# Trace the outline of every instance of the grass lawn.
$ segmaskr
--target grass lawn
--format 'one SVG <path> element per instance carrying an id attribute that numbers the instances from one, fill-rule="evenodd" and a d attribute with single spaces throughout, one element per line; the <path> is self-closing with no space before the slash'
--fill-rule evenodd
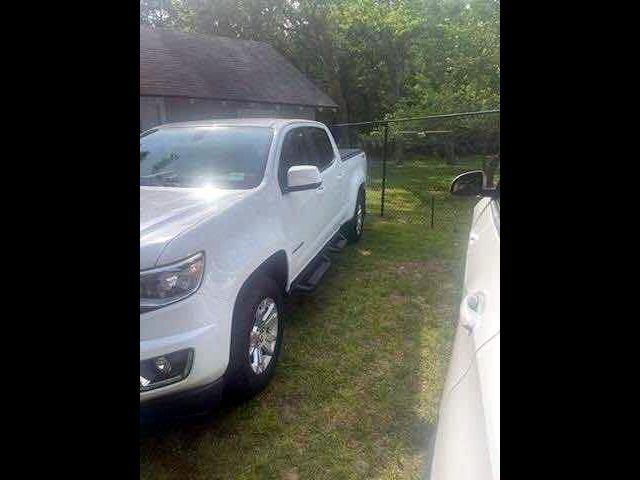
<path id="1" fill-rule="evenodd" d="M 283 354 L 272 383 L 260 395 L 241 405 L 223 407 L 220 411 L 204 419 L 141 434 L 140 478 L 151 479 L 180 478 L 235 479 L 370 479 L 421 478 L 427 442 L 435 420 L 453 336 L 451 321 L 457 312 L 468 228 L 432 230 L 426 225 L 404 224 L 368 216 L 362 241 L 333 256 L 333 266 L 313 296 L 288 298 Z"/>

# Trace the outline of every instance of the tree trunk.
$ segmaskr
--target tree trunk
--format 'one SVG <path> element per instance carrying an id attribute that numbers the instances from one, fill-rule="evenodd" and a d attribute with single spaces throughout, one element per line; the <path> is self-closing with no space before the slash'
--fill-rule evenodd
<path id="1" fill-rule="evenodd" d="M 404 158 L 404 152 L 405 150 L 404 146 L 404 142 L 401 136 L 396 137 L 395 145 L 393 151 L 393 155 L 396 165 L 402 165 Z"/>
<path id="2" fill-rule="evenodd" d="M 483 170 L 485 174 L 486 183 L 485 188 L 494 188 L 494 176 L 497 169 L 499 165 L 500 157 L 499 153 L 495 155 L 486 156 L 483 160 Z"/>
<path id="3" fill-rule="evenodd" d="M 453 139 L 451 138 L 446 138 L 445 141 L 445 156 L 447 164 L 452 165 L 456 164 L 455 159 L 456 161 L 455 154 L 455 143 Z"/>

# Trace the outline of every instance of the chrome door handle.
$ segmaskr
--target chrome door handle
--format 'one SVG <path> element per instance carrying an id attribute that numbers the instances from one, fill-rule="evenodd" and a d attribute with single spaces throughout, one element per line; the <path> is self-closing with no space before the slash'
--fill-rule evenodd
<path id="1" fill-rule="evenodd" d="M 485 307 L 485 296 L 483 292 L 476 292 L 466 296 L 463 300 L 460 315 L 462 325 L 470 335 L 479 322 Z"/>

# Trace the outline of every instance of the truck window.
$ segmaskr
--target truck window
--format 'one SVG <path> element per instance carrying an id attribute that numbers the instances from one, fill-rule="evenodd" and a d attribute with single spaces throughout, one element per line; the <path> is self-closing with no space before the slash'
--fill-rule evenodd
<path id="1" fill-rule="evenodd" d="M 308 127 L 307 132 L 310 143 L 316 154 L 316 165 L 320 171 L 325 169 L 334 161 L 334 153 L 333 148 L 327 134 L 323 129 L 314 127 Z"/>
<path id="2" fill-rule="evenodd" d="M 286 186 L 287 171 L 292 167 L 299 165 L 315 165 L 315 157 L 310 153 L 304 133 L 304 128 L 296 128 L 289 131 L 284 138 L 280 160 L 279 171 L 279 182 L 283 190 Z"/>

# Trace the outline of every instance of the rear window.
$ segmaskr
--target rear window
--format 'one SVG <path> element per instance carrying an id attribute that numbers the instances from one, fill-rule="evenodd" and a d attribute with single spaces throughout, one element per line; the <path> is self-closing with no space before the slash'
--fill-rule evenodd
<path id="1" fill-rule="evenodd" d="M 327 134 L 323 129 L 310 127 L 307 131 L 311 145 L 315 149 L 317 166 L 321 170 L 327 168 L 332 162 L 334 158 L 334 153 L 333 148 Z"/>

